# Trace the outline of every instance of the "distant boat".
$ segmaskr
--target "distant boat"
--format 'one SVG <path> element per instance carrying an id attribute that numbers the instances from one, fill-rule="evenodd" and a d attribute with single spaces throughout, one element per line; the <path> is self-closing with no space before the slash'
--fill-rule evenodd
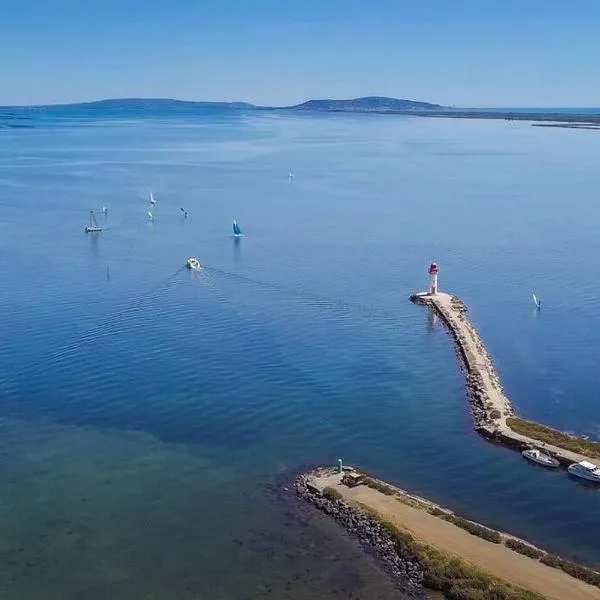
<path id="1" fill-rule="evenodd" d="M 191 257 L 187 259 L 186 263 L 186 267 L 191 270 L 199 270 L 202 268 L 200 263 L 198 259 L 194 257 Z"/>
<path id="2" fill-rule="evenodd" d="M 150 196 L 149 198 L 150 204 L 154 206 L 156 204 L 156 200 L 155 199 L 152 191 L 150 191 Z"/>
<path id="3" fill-rule="evenodd" d="M 184 218 L 187 218 L 188 214 L 186 210 L 184 208 L 180 208 L 180 210 Z"/>
<path id="4" fill-rule="evenodd" d="M 292 180 L 294 177 L 293 171 L 290 168 L 288 176 L 289 180 Z"/>
<path id="5" fill-rule="evenodd" d="M 234 218 L 233 223 L 233 237 L 234 237 L 238 238 L 243 236 L 242 232 L 236 220 Z"/>
<path id="6" fill-rule="evenodd" d="M 535 293 L 533 293 L 532 296 L 534 303 L 536 306 L 539 311 L 541 308 L 541 302 L 537 297 Z"/>
<path id="7" fill-rule="evenodd" d="M 89 225 L 85 227 L 85 232 L 88 233 L 92 233 L 101 232 L 102 228 L 99 226 L 97 221 L 93 210 L 90 211 L 89 220 Z"/>
<path id="8" fill-rule="evenodd" d="M 527 449 L 522 452 L 522 455 L 525 459 L 540 465 L 553 468 L 558 468 L 560 464 L 558 460 L 548 455 L 543 453 L 539 450 L 535 449 Z"/>
<path id="9" fill-rule="evenodd" d="M 147 215 L 149 220 L 152 221 L 154 221 L 154 216 L 152 212 L 148 211 Z"/>
<path id="10" fill-rule="evenodd" d="M 580 462 L 572 464 L 568 467 L 569 474 L 584 479 L 598 483 L 600 483 L 600 469 L 594 464 L 588 461 L 584 460 Z"/>

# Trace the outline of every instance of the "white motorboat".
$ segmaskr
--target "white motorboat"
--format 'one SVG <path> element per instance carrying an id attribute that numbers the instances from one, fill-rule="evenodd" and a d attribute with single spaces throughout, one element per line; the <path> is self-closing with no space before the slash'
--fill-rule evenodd
<path id="1" fill-rule="evenodd" d="M 522 455 L 525 459 L 545 467 L 557 468 L 561 465 L 558 460 L 544 453 L 537 449 L 527 449 L 522 452 Z"/>
<path id="2" fill-rule="evenodd" d="M 187 259 L 186 263 L 186 267 L 191 270 L 200 270 L 202 267 L 200 263 L 197 258 L 191 257 Z"/>
<path id="3" fill-rule="evenodd" d="M 596 465 L 588 461 L 584 460 L 573 464 L 568 467 L 569 474 L 590 481 L 600 483 L 600 468 Z"/>

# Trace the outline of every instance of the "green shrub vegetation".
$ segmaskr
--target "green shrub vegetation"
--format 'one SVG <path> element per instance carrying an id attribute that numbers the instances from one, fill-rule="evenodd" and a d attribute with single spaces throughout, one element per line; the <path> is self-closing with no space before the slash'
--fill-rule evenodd
<path id="1" fill-rule="evenodd" d="M 544 554 L 541 558 L 541 562 L 551 567 L 558 568 L 560 568 L 560 559 L 557 557 L 553 555 L 549 554 Z"/>
<path id="2" fill-rule="evenodd" d="M 471 534 L 477 536 L 493 543 L 499 544 L 502 543 L 503 539 L 500 533 L 496 531 L 480 525 L 468 520 L 450 513 L 446 513 L 439 516 L 443 519 L 465 530 Z"/>
<path id="3" fill-rule="evenodd" d="M 381 518 L 376 512 L 364 506 L 362 511 L 380 523 L 396 543 L 398 551 L 405 555 L 411 556 L 415 560 L 420 563 L 424 573 L 424 585 L 428 588 L 442 592 L 448 600 L 544 600 L 542 596 L 510 584 L 504 583 L 485 572 L 470 565 L 456 557 L 445 554 L 430 546 L 418 542 L 408 533 Z"/>
<path id="4" fill-rule="evenodd" d="M 490 417 L 495 420 L 498 419 L 500 419 L 501 415 L 501 412 L 497 409 L 493 409 L 490 413 Z"/>
<path id="5" fill-rule="evenodd" d="M 365 477 L 363 480 L 364 485 L 377 490 L 387 495 L 393 495 L 397 493 L 397 490 L 391 486 L 382 482 L 378 480 L 373 479 L 369 477 Z"/>
<path id="6" fill-rule="evenodd" d="M 542 425 L 521 419 L 517 417 L 511 417 L 507 419 L 508 426 L 515 432 L 537 440 L 543 442 L 557 446 L 586 456 L 590 458 L 600 458 L 600 443 L 581 439 Z"/>
<path id="7" fill-rule="evenodd" d="M 333 501 L 342 500 L 342 494 L 337 490 L 331 487 L 326 487 L 323 491 L 323 496 L 329 500 Z"/>
<path id="8" fill-rule="evenodd" d="M 433 515 L 441 518 L 467 531 L 473 535 L 480 537 L 490 542 L 498 544 L 502 543 L 503 539 L 502 535 L 496 531 L 473 522 L 444 510 L 437 507 L 431 507 L 427 511 Z"/>
<path id="9" fill-rule="evenodd" d="M 528 544 L 526 544 L 516 539 L 510 538 L 505 539 L 505 545 L 512 550 L 529 557 L 535 559 L 539 559 L 545 555 L 544 551 L 539 550 Z"/>
<path id="10" fill-rule="evenodd" d="M 539 561 L 549 566 L 560 569 L 573 577 L 600 588 L 600 573 L 584 566 L 550 554 L 544 554 Z"/>
<path id="11" fill-rule="evenodd" d="M 400 493 L 396 495 L 396 500 L 403 504 L 404 504 L 413 508 L 422 510 L 427 508 L 428 506 L 418 500 L 405 495 Z"/>

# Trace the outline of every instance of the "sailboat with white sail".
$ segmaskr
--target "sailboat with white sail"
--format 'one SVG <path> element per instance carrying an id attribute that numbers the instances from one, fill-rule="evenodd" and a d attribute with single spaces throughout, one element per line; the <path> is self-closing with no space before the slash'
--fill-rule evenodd
<path id="1" fill-rule="evenodd" d="M 152 206 L 153 206 L 156 204 L 156 200 L 154 196 L 152 191 L 150 191 L 149 197 L 149 201 Z"/>
<path id="2" fill-rule="evenodd" d="M 541 302 L 537 297 L 535 293 L 532 293 L 532 297 L 535 305 L 538 310 L 542 309 L 541 308 Z"/>
<path id="3" fill-rule="evenodd" d="M 99 226 L 95 215 L 93 210 L 90 210 L 89 219 L 89 224 L 85 228 L 85 233 L 97 233 L 102 231 L 102 227 Z"/>

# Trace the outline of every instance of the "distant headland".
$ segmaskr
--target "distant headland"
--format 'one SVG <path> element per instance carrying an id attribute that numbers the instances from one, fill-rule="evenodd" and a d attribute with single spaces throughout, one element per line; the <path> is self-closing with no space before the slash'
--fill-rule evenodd
<path id="1" fill-rule="evenodd" d="M 0 107 L 0 117 L 5 116 L 8 112 L 45 110 L 78 109 L 87 111 L 108 110 L 115 112 L 148 112 L 160 110 L 166 112 L 194 112 L 199 110 L 266 111 L 285 113 L 362 113 L 387 115 L 391 114 L 427 117 L 480 119 L 503 119 L 509 121 L 535 121 L 538 125 L 543 124 L 564 127 L 595 129 L 600 128 L 600 109 L 519 109 L 497 108 L 484 109 L 458 108 L 427 102 L 378 96 L 367 96 L 351 99 L 312 99 L 295 105 L 285 106 L 264 106 L 243 102 L 216 102 L 183 100 L 163 98 L 118 98 L 76 103 L 17 107 Z"/>
<path id="2" fill-rule="evenodd" d="M 258 105 L 245 102 L 218 102 L 185 100 L 162 98 L 123 98 L 107 99 L 85 102 L 33 106 L 28 108 L 69 108 L 142 110 L 147 109 L 213 109 L 287 111 L 318 111 L 375 112 L 444 109 L 442 105 L 425 102 L 377 96 L 371 96 L 351 99 L 312 99 L 299 104 L 286 106 L 274 106 Z"/>

